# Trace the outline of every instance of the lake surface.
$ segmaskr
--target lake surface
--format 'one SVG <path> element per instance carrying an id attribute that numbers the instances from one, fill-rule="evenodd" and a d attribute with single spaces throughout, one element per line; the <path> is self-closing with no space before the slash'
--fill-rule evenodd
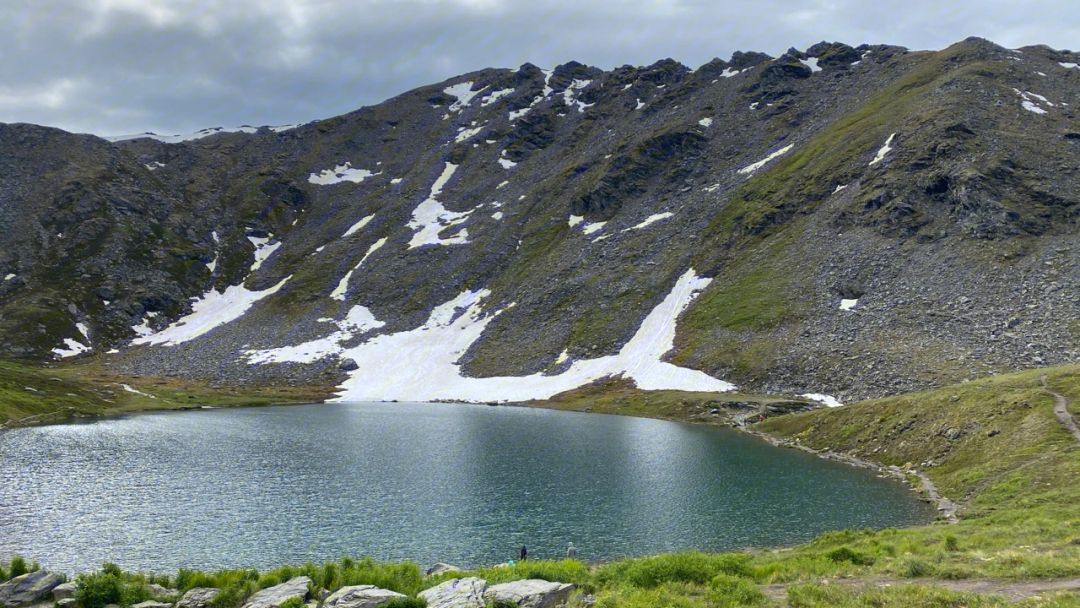
<path id="1" fill-rule="evenodd" d="M 929 521 L 934 512 L 899 483 L 793 450 L 776 448 L 735 431 L 654 420 L 509 407 L 398 403 L 394 404 L 340 404 L 148 414 L 89 423 L 9 430 L 0 434 L 0 555 L 16 553 L 39 560 L 47 567 L 72 572 L 95 568 L 108 559 L 128 568 L 164 572 L 183 567 L 269 567 L 285 563 L 368 555 L 380 559 L 481 566 L 504 561 L 524 542 L 534 557 L 559 557 L 572 540 L 583 559 L 596 560 L 682 549 L 723 550 L 801 542 L 831 529 L 899 526 Z"/>

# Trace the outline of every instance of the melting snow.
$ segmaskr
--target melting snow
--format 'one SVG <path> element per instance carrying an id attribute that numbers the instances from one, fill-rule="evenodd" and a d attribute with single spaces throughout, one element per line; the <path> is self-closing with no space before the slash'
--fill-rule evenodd
<path id="1" fill-rule="evenodd" d="M 345 182 L 361 183 L 367 178 L 381 173 L 374 173 L 368 170 L 352 168 L 351 162 L 346 162 L 345 164 L 336 166 L 332 169 L 326 169 L 317 174 L 311 173 L 308 179 L 309 183 L 320 185 L 330 185 Z"/>
<path id="2" fill-rule="evenodd" d="M 811 57 L 804 60 L 799 60 L 802 64 L 811 69 L 811 72 L 814 73 L 822 71 L 822 68 L 818 66 L 818 58 Z"/>
<path id="3" fill-rule="evenodd" d="M 896 133 L 891 133 L 882 147 L 877 152 L 875 157 L 870 162 L 867 166 L 873 166 L 881 162 L 889 152 L 893 149 L 891 145 L 895 137 Z"/>
<path id="4" fill-rule="evenodd" d="M 673 212 L 662 212 L 664 213 L 655 214 L 650 216 L 638 224 L 624 230 L 623 232 L 642 229 L 654 223 L 673 217 Z"/>
<path id="5" fill-rule="evenodd" d="M 89 346 L 84 345 L 73 339 L 69 338 L 65 338 L 63 342 L 65 347 L 58 347 L 53 349 L 51 353 L 60 358 L 66 358 L 76 356 L 91 350 Z"/>
<path id="6" fill-rule="evenodd" d="M 359 230 L 366 226 L 369 222 L 373 220 L 376 214 L 372 214 L 363 218 L 349 228 L 342 236 L 342 238 L 348 237 L 355 233 Z"/>
<path id="7" fill-rule="evenodd" d="M 500 182 L 496 187 L 496 189 L 500 189 L 505 186 L 509 184 L 509 181 L 503 180 L 505 181 Z"/>
<path id="8" fill-rule="evenodd" d="M 442 189 L 457 169 L 457 165 L 447 162 L 442 173 L 436 180 L 432 187 L 428 198 L 423 201 L 412 213 L 412 218 L 406 225 L 416 231 L 409 243 L 409 249 L 431 244 L 446 245 L 463 244 L 468 242 L 468 231 L 463 229 L 453 236 L 443 239 L 439 235 L 443 230 L 464 222 L 473 211 L 455 212 L 447 210 L 436 198 L 440 193 Z"/>
<path id="9" fill-rule="evenodd" d="M 154 161 L 144 165 L 149 171 L 153 171 L 159 168 L 165 167 L 165 164 L 158 161 Z"/>
<path id="10" fill-rule="evenodd" d="M 636 101 L 636 105 L 635 110 L 639 110 L 643 108 L 646 104 L 639 99 L 641 98 L 637 98 Z"/>
<path id="11" fill-rule="evenodd" d="M 858 302 L 858 298 L 853 299 L 841 299 L 839 306 L 840 310 L 849 311 L 854 309 Z"/>
<path id="12" fill-rule="evenodd" d="M 584 221 L 584 216 L 570 215 L 568 221 L 568 225 L 572 228 Z"/>
<path id="13" fill-rule="evenodd" d="M 334 323 L 339 329 L 324 337 L 293 346 L 262 350 L 249 350 L 244 353 L 248 363 L 257 364 L 290 362 L 311 363 L 327 356 L 339 354 L 345 349 L 340 345 L 361 334 L 384 326 L 385 322 L 378 320 L 370 310 L 363 306 L 357 305 L 352 307 L 344 320 L 320 319 L 321 321 Z"/>
<path id="14" fill-rule="evenodd" d="M 134 388 L 127 384 L 120 383 L 119 385 L 124 391 L 146 397 L 152 399 L 157 399 L 157 397 L 153 395 L 140 391 Z"/>
<path id="15" fill-rule="evenodd" d="M 833 192 L 833 194 L 835 194 L 843 190 L 849 186 L 845 184 L 846 185 L 837 185 Z"/>
<path id="16" fill-rule="evenodd" d="M 513 93 L 514 89 L 505 89 L 492 92 L 481 99 L 481 107 L 487 106 L 496 102 L 503 97 L 504 97 Z"/>
<path id="17" fill-rule="evenodd" d="M 457 361 L 483 333 L 488 323 L 500 313 L 484 315 L 481 306 L 489 291 L 467 291 L 434 309 L 425 323 L 416 329 L 374 337 L 355 347 L 343 349 L 340 354 L 355 360 L 360 366 L 340 388 L 341 394 L 335 401 L 373 401 L 402 400 L 429 401 L 445 399 L 475 401 L 544 399 L 608 376 L 622 376 L 632 380 L 643 390 L 667 389 L 718 392 L 731 391 L 735 386 L 699 371 L 682 368 L 660 360 L 673 346 L 677 317 L 711 280 L 697 277 L 692 269 L 681 276 L 667 297 L 649 313 L 636 333 L 616 355 L 576 361 L 563 373 L 556 375 L 535 374 L 522 377 L 471 378 L 463 376 Z"/>
<path id="18" fill-rule="evenodd" d="M 403 181 L 400 177 L 398 178 L 394 178 L 390 180 L 390 184 L 395 185 L 400 183 Z"/>
<path id="19" fill-rule="evenodd" d="M 793 148 L 793 144 L 790 144 L 770 154 L 763 159 L 757 162 L 738 170 L 738 173 L 743 174 L 751 174 L 761 168 L 774 159 L 788 152 Z"/>
<path id="20" fill-rule="evenodd" d="M 480 133 L 483 130 L 484 126 L 472 128 L 461 128 L 454 141 L 457 143 L 461 143 Z"/>
<path id="21" fill-rule="evenodd" d="M 1053 107 L 1055 105 L 1049 101 L 1044 96 L 1025 91 L 1021 91 L 1015 88 L 1013 89 L 1022 99 L 1021 105 L 1024 109 L 1037 114 L 1047 114 L 1047 111 L 1038 105 L 1033 99 L 1036 99 L 1049 106 Z"/>
<path id="22" fill-rule="evenodd" d="M 4 278 L 5 281 L 8 281 L 16 277 L 17 275 L 13 273 L 9 273 L 11 274 L 7 274 Z"/>
<path id="23" fill-rule="evenodd" d="M 607 222 L 606 221 L 602 222 L 593 222 L 587 223 L 583 226 L 582 231 L 584 235 L 590 235 L 601 230 L 605 226 Z"/>
<path id="24" fill-rule="evenodd" d="M 387 242 L 387 237 L 383 237 L 371 245 L 360 261 L 351 269 L 347 273 L 339 282 L 335 289 L 331 292 L 330 297 L 337 300 L 344 301 L 348 285 L 354 272 L 359 269 L 370 256 Z"/>
<path id="25" fill-rule="evenodd" d="M 532 105 L 518 110 L 509 112 L 509 120 L 514 121 L 520 118 L 528 113 L 532 109 Z M 535 105 L 536 101 L 544 99 L 540 97 L 535 100 L 533 105 Z"/>
<path id="26" fill-rule="evenodd" d="M 828 407 L 840 407 L 844 405 L 834 397 L 825 394 L 811 393 L 798 395 L 804 398 L 823 403 Z"/>
<path id="27" fill-rule="evenodd" d="M 698 121 L 698 124 L 706 128 L 711 126 L 713 122 L 712 118 L 706 117 Z"/>
<path id="28" fill-rule="evenodd" d="M 504 213 L 500 211 L 499 211 L 492 214 L 491 217 L 496 220 L 500 220 L 504 218 Z"/>
<path id="29" fill-rule="evenodd" d="M 734 70 L 733 68 L 727 67 L 721 74 L 722 77 L 729 78 L 733 77 L 739 74 L 741 70 Z"/>
<path id="30" fill-rule="evenodd" d="M 1059 65 L 1067 69 L 1080 69 L 1080 64 L 1067 62 L 1059 62 Z"/>
<path id="31" fill-rule="evenodd" d="M 587 104 L 575 99 L 575 91 L 583 89 L 591 84 L 592 80 L 584 80 L 574 79 L 570 85 L 563 91 L 563 95 L 564 101 L 567 106 L 576 106 L 580 114 L 587 108 L 595 104 Z"/>
<path id="32" fill-rule="evenodd" d="M 249 236 L 248 239 L 255 247 L 254 260 L 249 272 L 254 272 L 259 269 L 266 260 L 282 245 L 281 241 L 271 244 L 269 238 Z M 270 237 L 274 236 L 271 233 Z"/>
<path id="33" fill-rule="evenodd" d="M 443 92 L 458 99 L 448 107 L 449 112 L 456 112 L 461 110 L 468 106 L 474 97 L 479 93 L 483 91 L 485 87 L 477 91 L 470 91 L 473 85 L 473 81 L 468 81 L 445 88 Z"/>
<path id="34" fill-rule="evenodd" d="M 291 277 L 291 275 L 272 287 L 262 291 L 250 291 L 242 285 L 229 286 L 223 293 L 212 289 L 194 302 L 191 313 L 179 319 L 160 332 L 143 335 L 133 340 L 132 344 L 149 344 L 177 345 L 197 338 L 220 326 L 228 323 L 244 315 L 254 303 L 279 291 Z"/>
<path id="35" fill-rule="evenodd" d="M 564 349 L 557 358 L 554 363 L 557 365 L 561 364 L 569 359 L 568 351 Z"/>
<path id="36" fill-rule="evenodd" d="M 178 143 L 196 140 L 213 135 L 221 133 L 255 133 L 258 129 L 247 125 L 239 127 L 233 128 L 216 127 L 203 129 L 191 134 L 163 135 L 159 135 L 151 132 L 103 137 L 106 141 L 115 142 L 144 138 L 152 139 L 166 143 Z"/>
<path id="37" fill-rule="evenodd" d="M 499 158 L 498 163 L 505 169 L 510 169 L 516 166 L 517 163 L 505 158 Z"/>

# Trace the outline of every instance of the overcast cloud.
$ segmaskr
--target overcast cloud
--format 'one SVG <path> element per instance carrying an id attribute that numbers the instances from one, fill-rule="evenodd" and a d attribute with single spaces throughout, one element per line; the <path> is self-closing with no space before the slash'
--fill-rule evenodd
<path id="1" fill-rule="evenodd" d="M 375 103 L 415 87 L 484 67 L 515 67 L 528 61 L 546 68 L 573 59 L 607 69 L 623 64 L 644 65 L 669 56 L 694 68 L 716 56 L 727 58 L 735 50 L 757 50 L 777 55 L 792 46 L 802 49 L 820 40 L 899 44 L 915 49 L 941 48 L 970 35 L 983 36 L 1010 48 L 1041 42 L 1057 48 L 1080 48 L 1080 9 L 1075 0 L 1017 2 L 1013 0 L 958 1 L 914 0 L 877 2 L 841 0 L 723 2 L 716 0 L 618 0 L 614 1 L 548 0 L 0 0 L 0 122 L 34 122 L 80 132 L 115 134 L 136 132 L 183 133 L 210 126 L 285 124 L 332 116 Z"/>

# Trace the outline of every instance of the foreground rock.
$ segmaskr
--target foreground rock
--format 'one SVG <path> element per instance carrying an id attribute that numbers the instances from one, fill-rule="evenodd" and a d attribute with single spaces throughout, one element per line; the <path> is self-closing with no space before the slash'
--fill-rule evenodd
<path id="1" fill-rule="evenodd" d="M 251 596 L 242 608 L 277 608 L 287 600 L 294 598 L 305 600 L 308 594 L 308 589 L 312 582 L 310 578 L 305 576 L 293 578 L 286 582 L 260 591 Z"/>
<path id="2" fill-rule="evenodd" d="M 175 608 L 209 608 L 210 604 L 220 592 L 217 588 L 192 588 L 184 594 L 182 598 L 177 603 Z"/>
<path id="3" fill-rule="evenodd" d="M 376 608 L 396 598 L 406 598 L 403 594 L 369 585 L 359 585 L 343 587 L 328 597 L 323 604 L 323 608 Z"/>
<path id="4" fill-rule="evenodd" d="M 57 586 L 52 589 L 52 598 L 57 601 L 72 598 L 74 597 L 77 587 L 76 583 L 72 582 L 66 582 Z"/>
<path id="5" fill-rule="evenodd" d="M 174 589 L 171 589 L 155 583 L 149 583 L 147 588 L 151 597 L 156 599 L 165 598 L 172 598 L 178 595 L 178 591 Z"/>
<path id="6" fill-rule="evenodd" d="M 470 578 L 452 579 L 419 593 L 418 596 L 426 601 L 428 608 L 484 608 L 485 604 L 484 595 L 487 585 L 483 579 L 468 577 Z"/>
<path id="7" fill-rule="evenodd" d="M 551 608 L 566 603 L 575 585 L 534 579 L 529 579 L 500 584 L 489 587 L 483 594 L 484 600 L 498 605 L 511 605 L 520 608 Z"/>
<path id="8" fill-rule="evenodd" d="M 0 606 L 11 608 L 29 605 L 49 598 L 53 589 L 65 582 L 63 577 L 54 573 L 40 570 L 16 577 L 0 585 Z"/>
<path id="9" fill-rule="evenodd" d="M 149 600 L 134 605 L 130 608 L 171 608 L 173 604 L 165 603 L 153 600 Z"/>

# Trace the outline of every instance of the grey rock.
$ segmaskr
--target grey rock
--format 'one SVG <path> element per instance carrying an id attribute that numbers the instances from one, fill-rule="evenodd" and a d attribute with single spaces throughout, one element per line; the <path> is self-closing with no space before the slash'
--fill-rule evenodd
<path id="1" fill-rule="evenodd" d="M 56 600 L 55 605 L 59 608 L 70 608 L 76 605 L 77 601 L 73 597 L 69 597 L 58 600 Z"/>
<path id="2" fill-rule="evenodd" d="M 215 588 L 192 588 L 186 592 L 176 604 L 176 608 L 208 608 L 213 600 L 221 591 Z"/>
<path id="3" fill-rule="evenodd" d="M 353 371 L 359 368 L 359 366 L 355 360 L 350 358 L 345 358 L 339 363 L 338 368 L 342 371 Z"/>
<path id="4" fill-rule="evenodd" d="M 14 578 L 0 585 L 0 606 L 11 608 L 29 605 L 48 598 L 54 588 L 65 582 L 61 575 L 42 570 L 38 570 Z"/>
<path id="5" fill-rule="evenodd" d="M 58 601 L 65 599 L 73 598 L 77 589 L 77 584 L 73 582 L 66 582 L 57 586 L 52 589 L 52 593 L 53 599 Z"/>
<path id="6" fill-rule="evenodd" d="M 310 578 L 305 576 L 293 578 L 286 582 L 260 591 L 251 596 L 243 606 L 243 608 L 277 608 L 286 601 L 292 598 L 306 599 L 309 586 L 312 582 Z"/>
<path id="7" fill-rule="evenodd" d="M 171 598 L 178 595 L 178 591 L 174 589 L 170 589 L 155 583 L 149 583 L 147 587 L 151 597 L 156 599 L 165 598 Z"/>
<path id="8" fill-rule="evenodd" d="M 419 593 L 418 596 L 426 601 L 429 608 L 484 608 L 485 604 L 484 593 L 487 587 L 486 580 L 472 577 L 457 579 L 451 579 Z"/>
<path id="9" fill-rule="evenodd" d="M 450 564 L 440 562 L 433 565 L 426 570 L 426 574 L 429 576 L 433 576 L 449 572 L 457 572 L 461 569 Z"/>
<path id="10" fill-rule="evenodd" d="M 497 604 L 511 605 L 520 608 L 553 608 L 566 602 L 574 588 L 572 584 L 552 582 L 536 579 L 527 579 L 495 585 L 487 588 L 483 595 L 485 600 Z"/>
<path id="11" fill-rule="evenodd" d="M 407 597 L 400 593 L 380 588 L 373 585 L 344 586 L 327 598 L 323 604 L 323 608 L 376 608 L 396 598 L 402 598 Z"/>
<path id="12" fill-rule="evenodd" d="M 173 604 L 161 602 L 153 600 L 148 600 L 134 605 L 133 604 L 132 608 L 171 608 Z"/>

